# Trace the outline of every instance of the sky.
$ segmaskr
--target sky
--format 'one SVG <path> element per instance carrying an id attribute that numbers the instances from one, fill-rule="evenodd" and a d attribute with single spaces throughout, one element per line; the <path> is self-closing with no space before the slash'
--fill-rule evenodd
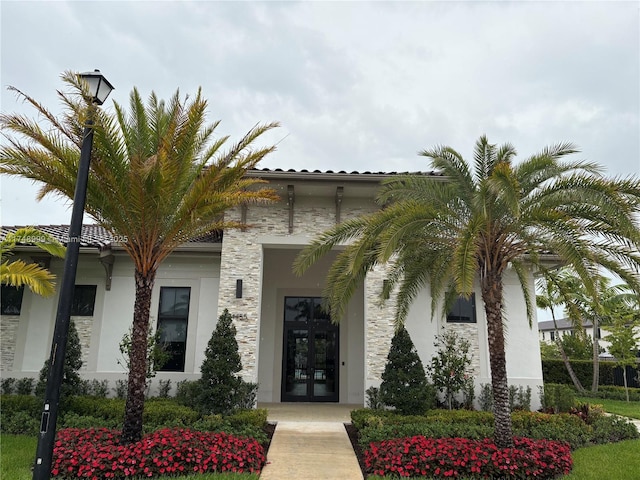
<path id="1" fill-rule="evenodd" d="M 264 168 L 398 172 L 431 170 L 428 161 L 417 152 L 438 145 L 449 145 L 470 159 L 475 140 L 484 133 L 492 143 L 511 142 L 523 158 L 559 141 L 571 141 L 581 148 L 577 158 L 599 162 L 610 176 L 640 175 L 640 4 L 636 2 L 174 2 L 164 1 L 127 2 L 1 1 L 1 111 L 36 115 L 6 87 L 12 85 L 41 101 L 55 113 L 62 112 L 55 90 L 65 88 L 59 76 L 66 70 L 81 71 L 100 69 L 116 88 L 103 108 L 112 108 L 113 101 L 126 105 L 133 86 L 146 98 L 153 90 L 163 99 L 177 91 L 193 95 L 200 86 L 209 103 L 209 120 L 222 120 L 217 132 L 237 139 L 258 122 L 280 121 L 281 127 L 265 137 L 265 143 L 278 143 L 278 150 L 260 163 Z M 37 186 L 28 181 L 4 177 L 0 179 L 0 220 L 3 225 L 69 224 L 70 204 L 53 196 L 36 203 Z"/>

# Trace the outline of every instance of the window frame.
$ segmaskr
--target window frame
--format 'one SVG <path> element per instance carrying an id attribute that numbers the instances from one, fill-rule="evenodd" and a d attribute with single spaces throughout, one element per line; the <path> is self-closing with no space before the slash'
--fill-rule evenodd
<path id="1" fill-rule="evenodd" d="M 447 313 L 446 318 L 446 323 L 459 324 L 477 324 L 477 315 L 475 297 L 475 293 L 472 293 L 470 298 L 467 299 L 463 296 L 458 296 L 451 308 Z M 470 309 L 471 316 L 463 315 L 467 309 Z"/>
<path id="2" fill-rule="evenodd" d="M 79 284 L 74 286 L 74 290 L 71 307 L 71 316 L 93 317 L 95 313 L 95 308 L 97 292 L 97 285 L 85 284 Z M 82 292 L 82 302 L 91 297 L 92 302 L 87 302 L 81 305 L 78 295 L 79 292 Z M 90 305 L 90 309 L 83 309 L 82 307 Z M 87 297 L 87 292 L 89 292 L 89 296 Z"/>
<path id="3" fill-rule="evenodd" d="M 158 342 L 162 345 L 162 327 L 164 322 L 174 322 L 178 321 L 183 322 L 184 328 L 184 341 L 176 342 L 166 342 L 174 346 L 169 349 L 170 358 L 167 363 L 157 370 L 160 372 L 185 372 L 188 337 L 189 319 L 191 296 L 191 286 L 169 286 L 161 286 L 159 295 L 158 306 L 158 319 L 156 323 L 156 331 L 158 335 Z M 163 294 L 171 290 L 186 290 L 187 294 L 186 311 L 183 313 L 176 313 L 177 298 L 174 299 L 173 312 L 169 313 L 163 313 L 162 309 L 163 305 Z M 177 344 L 181 344 L 178 351 L 175 347 Z"/>
<path id="4" fill-rule="evenodd" d="M 2 284 L 0 294 L 1 297 L 0 314 L 8 316 L 20 316 L 24 299 L 24 286 L 17 287 L 6 284 Z M 10 303 L 6 300 L 14 300 L 17 299 L 17 303 Z M 17 311 L 7 311 L 10 307 L 14 307 Z M 7 295 L 7 291 L 13 291 L 11 294 Z"/>

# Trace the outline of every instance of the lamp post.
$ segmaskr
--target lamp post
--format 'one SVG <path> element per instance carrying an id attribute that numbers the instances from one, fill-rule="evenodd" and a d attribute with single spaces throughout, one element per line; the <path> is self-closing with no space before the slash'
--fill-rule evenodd
<path id="1" fill-rule="evenodd" d="M 33 474 L 33 480 L 46 480 L 50 478 L 60 395 L 60 389 L 63 378 L 63 370 L 73 297 L 81 237 L 83 216 L 85 204 L 93 138 L 93 118 L 88 118 L 84 129 L 68 239 L 63 274 L 54 330 L 44 402 Z M 99 71 L 95 71 L 79 74 L 86 84 L 92 103 L 102 105 L 114 87 Z"/>

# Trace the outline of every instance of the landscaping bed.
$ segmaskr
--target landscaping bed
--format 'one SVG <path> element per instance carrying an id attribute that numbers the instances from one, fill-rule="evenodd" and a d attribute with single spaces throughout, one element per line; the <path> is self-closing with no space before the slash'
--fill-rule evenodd
<path id="1" fill-rule="evenodd" d="M 497 449 L 491 440 L 493 433 L 493 419 L 491 413 L 460 410 L 432 410 L 421 416 L 406 416 L 383 410 L 358 409 L 351 412 L 352 423 L 345 426 L 365 478 L 388 475 L 397 477 L 422 476 L 429 478 L 447 478 L 453 476 L 461 478 L 555 478 L 571 472 L 571 450 L 587 446 L 638 438 L 638 432 L 634 425 L 623 419 L 607 416 L 598 411 L 590 412 L 576 410 L 573 414 L 547 414 L 536 412 L 513 412 L 512 419 L 516 438 L 513 449 Z"/>

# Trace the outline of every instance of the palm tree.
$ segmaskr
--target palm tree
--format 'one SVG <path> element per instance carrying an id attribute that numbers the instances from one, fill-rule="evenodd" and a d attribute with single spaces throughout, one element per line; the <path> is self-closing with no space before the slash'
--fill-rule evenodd
<path id="1" fill-rule="evenodd" d="M 584 388 L 574 371 L 564 348 L 563 343 L 560 338 L 555 311 L 555 306 L 565 305 L 569 310 L 577 308 L 572 299 L 575 293 L 580 289 L 581 285 L 578 278 L 570 274 L 566 268 L 559 271 L 551 270 L 546 271 L 544 275 L 539 278 L 537 282 L 537 288 L 543 293 L 536 295 L 536 303 L 538 308 L 550 310 L 555 332 L 557 346 L 564 364 L 575 387 L 579 392 L 584 393 Z M 574 319 L 573 326 L 581 335 L 585 335 L 580 315 L 570 315 L 569 318 Z"/>
<path id="2" fill-rule="evenodd" d="M 441 146 L 419 153 L 431 159 L 431 166 L 443 174 L 446 181 L 423 175 L 395 176 L 384 181 L 377 199 L 384 208 L 374 213 L 339 224 L 319 236 L 298 255 L 293 268 L 299 275 L 336 246 L 347 244 L 338 254 L 329 271 L 324 293 L 333 318 L 340 319 L 356 287 L 376 265 L 388 263 L 390 274 L 381 294 L 382 300 L 397 288 L 396 324 L 401 325 L 415 296 L 425 286 L 430 285 L 433 310 L 444 304 L 443 314 L 457 295 L 470 296 L 478 277 L 486 315 L 495 419 L 495 443 L 502 448 L 513 444 L 505 358 L 503 278 L 509 268 L 515 272 L 521 285 L 530 326 L 535 315 L 529 268 L 549 269 L 545 263 L 550 257 L 572 265 L 590 293 L 595 290 L 593 276 L 599 264 L 616 273 L 640 293 L 640 232 L 637 215 L 640 211 L 640 179 L 605 179 L 595 163 L 564 160 L 566 156 L 577 151 L 573 145 L 564 143 L 549 147 L 518 164 L 513 163 L 517 151 L 510 145 L 492 146 L 483 135 L 475 144 L 473 169 L 453 148 Z"/>
<path id="3" fill-rule="evenodd" d="M 43 296 L 51 296 L 55 291 L 54 275 L 49 271 L 36 263 L 28 263 L 21 259 L 11 260 L 12 253 L 18 243 L 34 244 L 51 255 L 62 258 L 65 253 L 65 248 L 55 237 L 32 227 L 25 227 L 17 230 L 13 233 L 8 233 L 0 243 L 0 275 L 1 283 L 15 287 L 28 286 L 33 293 Z"/>
<path id="4" fill-rule="evenodd" d="M 84 119 L 91 118 L 94 123 L 94 144 L 85 211 L 100 225 L 120 239 L 122 246 L 132 259 L 135 272 L 135 298 L 132 331 L 132 346 L 123 436 L 125 443 L 141 438 L 147 360 L 146 356 L 151 296 L 158 266 L 175 248 L 193 238 L 226 228 L 239 227 L 238 223 L 223 220 L 226 209 L 245 203 L 268 202 L 278 198 L 273 190 L 256 186 L 261 180 L 245 177 L 246 172 L 276 147 L 254 147 L 255 140 L 278 124 L 256 125 L 238 142 L 223 150 L 228 137 L 213 138 L 218 122 L 205 124 L 207 103 L 199 89 L 194 98 L 181 99 L 178 91 L 166 104 L 152 93 L 145 105 L 136 88 L 130 93 L 129 112 L 114 101 L 114 112 L 94 108 L 88 100 L 84 85 L 76 74 L 68 72 L 62 78 L 72 88 L 70 93 L 58 92 L 66 111 L 59 119 L 29 96 L 15 89 L 49 124 L 47 129 L 23 115 L 0 114 L 0 123 L 9 142 L 0 148 L 0 172 L 43 183 L 39 198 L 51 193 L 73 199 Z"/>
<path id="5" fill-rule="evenodd" d="M 574 300 L 576 308 L 570 316 L 581 321 L 583 319 L 591 321 L 593 326 L 593 370 L 591 392 L 598 392 L 599 382 L 600 327 L 615 325 L 620 318 L 632 318 L 638 301 L 638 295 L 629 285 L 623 284 L 611 285 L 611 278 L 598 274 L 593 277 L 596 288 L 595 296 L 590 295 L 589 292 L 579 289 L 574 293 Z"/>

